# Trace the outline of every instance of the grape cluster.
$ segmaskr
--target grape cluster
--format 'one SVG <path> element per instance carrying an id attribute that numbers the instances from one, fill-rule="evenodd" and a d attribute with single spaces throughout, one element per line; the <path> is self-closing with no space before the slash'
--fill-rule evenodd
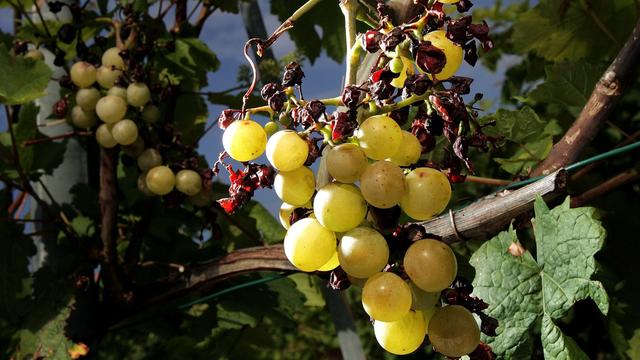
<path id="1" fill-rule="evenodd" d="M 266 84 L 260 94 L 268 105 L 259 109 L 272 115 L 265 127 L 255 121 L 254 110 L 225 110 L 219 118 L 225 152 L 220 157 L 221 161 L 227 156 L 246 165 L 240 178 L 232 171 L 230 197 L 217 201 L 230 213 L 247 202 L 256 188 L 272 186 L 283 203 L 278 214 L 286 232 L 283 251 L 294 266 L 305 272 L 331 272 L 330 281 L 333 288 L 344 289 L 351 283 L 362 285 L 362 306 L 372 320 L 376 339 L 383 348 L 394 354 L 408 354 L 418 349 L 427 337 L 435 350 L 449 357 L 458 357 L 479 351 L 486 355 L 491 350 L 480 344 L 481 327 L 472 313 L 478 314 L 484 332 L 495 335 L 496 321 L 482 313 L 487 304 L 470 295 L 469 287 L 455 287 L 458 265 L 454 251 L 445 243 L 417 230 L 410 240 L 401 241 L 408 227 L 397 227 L 402 215 L 417 221 L 427 220 L 443 212 L 451 199 L 453 183 L 464 180 L 461 163 L 471 172 L 473 168 L 468 158 L 469 145 L 484 150 L 495 140 L 485 136 L 476 121 L 477 112 L 461 98 L 470 92 L 471 79 L 454 77 L 464 58 L 473 60 L 469 53 L 477 38 L 486 48 L 491 46 L 484 25 L 472 25 L 469 17 L 453 20 L 444 14 L 443 3 L 458 3 L 458 9 L 468 10 L 470 2 L 443 1 L 425 5 L 425 12 L 416 23 L 393 26 L 381 7 L 382 26 L 359 36 L 359 46 L 365 51 L 378 53 L 378 61 L 364 84 L 345 86 L 340 98 L 305 101 L 301 89 L 304 75 L 298 63 L 286 66 L 282 82 Z M 440 164 L 426 158 L 443 136 L 446 156 Z M 274 182 L 245 181 L 246 176 L 258 177 L 257 169 L 275 174 Z M 251 163 L 264 154 L 271 166 Z M 319 156 L 321 161 L 315 174 L 311 166 Z M 327 106 L 338 106 L 334 113 L 328 114 Z M 320 147 L 314 134 L 322 135 Z"/>

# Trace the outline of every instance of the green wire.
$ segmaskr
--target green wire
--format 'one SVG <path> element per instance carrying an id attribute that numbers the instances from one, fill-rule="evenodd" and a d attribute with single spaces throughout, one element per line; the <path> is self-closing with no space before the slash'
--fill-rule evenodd
<path id="1" fill-rule="evenodd" d="M 592 163 L 612 157 L 621 154 L 625 153 L 640 147 L 640 141 L 618 148 L 603 153 L 572 164 L 563 169 L 567 171 L 571 171 L 579 169 L 583 167 Z M 515 182 L 500 188 L 499 190 L 502 190 L 515 188 L 530 184 L 539 180 L 545 177 L 547 175 L 542 175 L 535 177 L 517 182 Z"/>

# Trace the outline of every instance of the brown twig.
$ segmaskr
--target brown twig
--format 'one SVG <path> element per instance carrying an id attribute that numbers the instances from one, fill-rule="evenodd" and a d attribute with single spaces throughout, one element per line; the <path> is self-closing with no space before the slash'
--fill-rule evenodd
<path id="1" fill-rule="evenodd" d="M 196 30 L 196 34 L 198 34 L 199 35 L 207 20 L 217 9 L 217 7 L 215 6 L 203 4 L 203 6 L 201 6 L 200 11 L 196 20 L 194 27 Z"/>
<path id="2" fill-rule="evenodd" d="M 76 136 L 92 136 L 94 132 L 88 131 L 72 131 L 61 134 L 49 137 L 27 140 L 22 143 L 23 147 L 40 144 L 45 143 L 52 141 L 68 138 Z"/>
<path id="3" fill-rule="evenodd" d="M 175 0 L 176 7 L 175 14 L 175 22 L 171 32 L 178 33 L 181 31 L 183 24 L 187 22 L 187 0 Z"/>
<path id="4" fill-rule="evenodd" d="M 549 156 L 532 172 L 532 176 L 548 174 L 576 161 L 582 152 L 595 136 L 604 122 L 608 119 L 624 91 L 624 84 L 628 82 L 640 61 L 640 20 L 638 20 L 630 36 L 616 57 L 597 83 L 591 95 L 582 111 L 571 127 L 559 142 L 555 144 Z"/>
<path id="5" fill-rule="evenodd" d="M 601 164 L 605 160 L 602 160 L 588 165 L 574 173 L 571 177 L 571 181 L 575 181 L 592 171 L 596 167 Z M 626 139 L 615 147 L 617 148 L 628 145 L 636 141 L 640 136 L 640 130 L 639 130 L 632 134 Z"/>
<path id="6" fill-rule="evenodd" d="M 571 197 L 571 207 L 579 207 L 589 203 L 593 200 L 621 186 L 640 180 L 640 173 L 635 169 L 629 169 L 613 177 L 585 192 L 577 196 Z"/>
<path id="7" fill-rule="evenodd" d="M 103 272 L 103 278 L 105 282 L 105 289 L 109 292 L 111 296 L 118 294 L 122 289 L 122 284 L 119 278 L 118 269 L 118 257 L 116 239 L 117 208 L 118 208 L 116 171 L 117 167 L 117 149 L 100 149 L 100 180 L 99 201 L 101 213 L 101 222 L 100 237 L 102 241 L 103 249 L 103 256 L 102 260 Z"/>
<path id="8" fill-rule="evenodd" d="M 466 177 L 466 181 L 469 182 L 487 185 L 496 186 L 505 186 L 510 184 L 513 182 L 510 180 L 496 179 L 492 178 L 480 177 L 471 175 L 467 175 Z"/>

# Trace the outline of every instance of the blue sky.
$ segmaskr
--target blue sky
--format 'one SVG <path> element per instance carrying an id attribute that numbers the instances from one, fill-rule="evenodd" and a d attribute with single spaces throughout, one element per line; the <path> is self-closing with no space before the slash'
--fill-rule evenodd
<path id="1" fill-rule="evenodd" d="M 245 63 L 242 51 L 247 35 L 239 15 L 219 12 L 211 16 L 204 29 L 202 39 L 217 55 L 222 63 L 219 71 L 209 74 L 209 87 L 203 91 L 219 91 L 228 89 L 236 86 L 236 78 L 238 66 Z M 337 63 L 323 54 L 312 66 L 306 62 L 304 69 L 306 74 L 305 83 L 305 97 L 310 99 L 336 96 L 340 91 L 344 64 Z M 496 74 L 480 66 L 474 68 L 464 64 L 459 72 L 460 76 L 469 76 L 475 79 L 472 91 L 485 93 L 485 99 L 496 102 L 499 97 L 499 92 L 504 76 L 503 72 L 509 63 L 518 59 L 509 58 L 504 60 Z M 221 141 L 222 131 L 216 127 L 201 140 L 199 147 L 200 152 L 205 155 L 211 164 L 215 161 L 218 153 L 222 150 Z M 263 203 L 272 213 L 276 213 L 280 205 L 280 201 L 272 190 L 257 190 L 256 199 Z M 268 34 L 279 25 L 278 19 L 269 12 L 269 0 L 259 0 Z M 280 57 L 294 50 L 294 45 L 287 34 L 279 39 L 272 47 L 276 57 Z M 0 11 L 0 29 L 4 32 L 11 32 L 12 10 L 3 7 Z M 209 104 L 210 120 L 214 120 L 224 107 Z M 476 6 L 489 6 L 495 1 L 487 0 L 474 0 Z M 6 122 L 3 110 L 0 114 L 0 130 L 6 129 Z M 226 182 L 227 175 L 223 170 L 220 175 L 220 180 Z M 190 0 L 189 3 L 192 7 L 195 2 Z M 266 162 L 265 158 L 257 161 Z"/>

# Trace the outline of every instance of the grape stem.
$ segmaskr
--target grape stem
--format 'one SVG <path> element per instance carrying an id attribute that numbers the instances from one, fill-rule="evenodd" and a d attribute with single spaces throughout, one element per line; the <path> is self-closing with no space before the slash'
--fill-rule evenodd
<path id="1" fill-rule="evenodd" d="M 618 187 L 640 180 L 640 174 L 637 169 L 632 168 L 625 171 L 586 191 L 578 196 L 571 197 L 571 207 L 580 207 L 605 194 L 613 190 Z"/>
<path id="2" fill-rule="evenodd" d="M 359 53 L 353 54 L 358 50 L 354 46 L 356 42 L 356 17 L 359 5 L 357 0 L 341 0 L 339 6 L 344 16 L 346 44 L 346 51 L 349 55 L 349 59 L 346 64 L 344 87 L 355 84 L 357 76 L 358 61 L 352 61 L 355 55 L 359 60 Z"/>

